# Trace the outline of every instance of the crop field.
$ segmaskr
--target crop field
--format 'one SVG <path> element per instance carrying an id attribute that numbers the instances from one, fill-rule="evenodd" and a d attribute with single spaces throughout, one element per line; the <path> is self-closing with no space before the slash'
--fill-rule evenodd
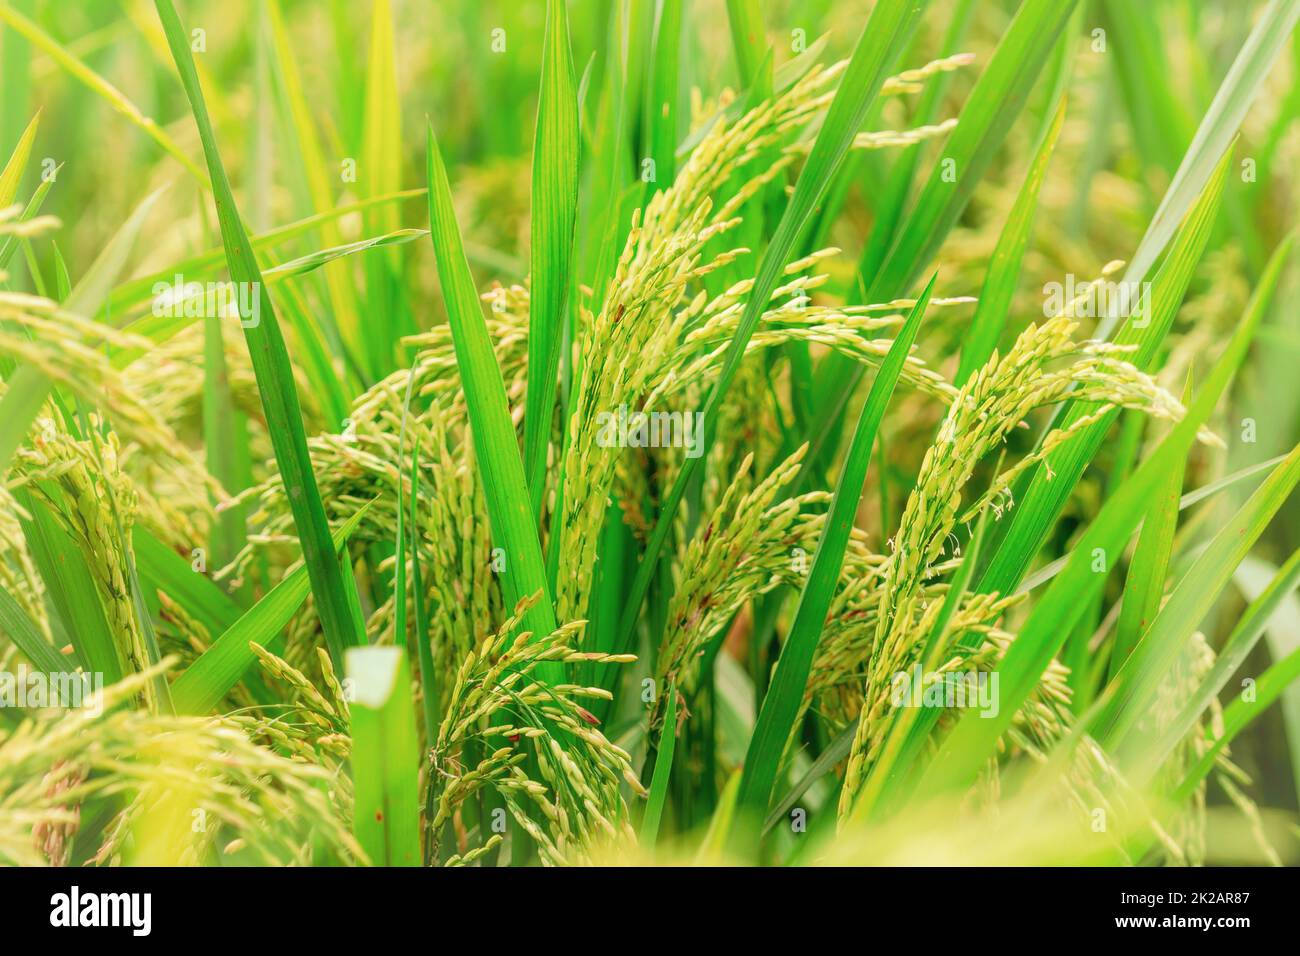
<path id="1" fill-rule="evenodd" d="M 1300 260 L 1300 0 L 0 0 L 0 864 L 11 866 L 281 866 L 884 865 L 1178 866 L 1300 864 Z"/>

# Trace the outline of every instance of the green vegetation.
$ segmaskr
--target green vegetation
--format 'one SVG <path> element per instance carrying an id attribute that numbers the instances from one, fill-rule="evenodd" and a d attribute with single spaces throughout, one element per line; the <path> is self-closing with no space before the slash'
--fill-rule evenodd
<path id="1" fill-rule="evenodd" d="M 1300 863 L 1300 320 L 1288 305 L 1299 292 L 1300 0 L 526 0 L 522 3 L 154 0 L 111 5 L 0 1 L 0 864 L 509 866 L 598 863 L 1183 865 Z"/>

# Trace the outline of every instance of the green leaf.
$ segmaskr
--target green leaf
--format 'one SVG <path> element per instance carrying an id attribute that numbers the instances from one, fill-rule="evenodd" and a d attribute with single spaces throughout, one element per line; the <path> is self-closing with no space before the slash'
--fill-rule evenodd
<path id="1" fill-rule="evenodd" d="M 314 213 L 327 213 L 334 205 L 331 189 L 332 175 L 326 164 L 323 151 L 311 115 L 283 17 L 279 0 L 270 0 L 266 4 L 267 22 L 271 30 L 274 71 L 289 115 L 287 127 L 292 133 L 304 185 Z M 367 354 L 362 341 L 356 291 L 347 269 L 341 265 L 332 265 L 323 273 L 335 319 L 354 355 Z M 322 240 L 326 246 L 335 247 L 343 244 L 341 228 L 335 218 L 325 217 L 320 222 Z"/>
<path id="2" fill-rule="evenodd" d="M 427 135 L 428 193 L 430 225 L 437 266 L 468 411 L 476 462 L 481 472 L 494 540 L 504 549 L 506 563 L 500 579 L 508 602 L 512 605 L 532 595 L 543 595 L 524 613 L 524 627 L 539 637 L 554 632 L 556 621 L 514 426 L 510 416 L 505 387 L 464 252 L 445 167 L 431 123 Z M 549 661 L 539 670 L 544 681 L 557 682 L 563 679 L 563 667 Z"/>
<path id="3" fill-rule="evenodd" d="M 524 460 L 534 516 L 540 521 L 547 461 L 547 449 L 552 430 L 561 344 L 564 339 L 578 193 L 579 136 L 577 99 L 564 0 L 548 0 L 541 86 L 538 107 L 532 171 L 531 248 L 531 280 L 528 335 L 528 369 L 524 427 Z"/>
<path id="4" fill-rule="evenodd" d="M 1300 480 L 1300 445 L 1276 468 L 1229 521 L 1221 527 L 1172 592 L 1145 635 L 1122 666 L 1099 703 L 1100 711 L 1089 725 L 1095 738 L 1114 753 L 1122 746 L 1128 746 L 1127 733 L 1150 708 L 1160 684 L 1167 677 L 1191 635 L 1231 579 L 1233 574 Z"/>
<path id="5" fill-rule="evenodd" d="M 45 586 L 47 596 L 80 660 L 89 672 L 103 674 L 106 685 L 113 683 L 124 676 L 124 667 L 96 585 L 82 553 L 45 502 L 25 490 L 15 490 L 15 498 L 30 518 L 20 518 L 25 542 Z"/>
<path id="6" fill-rule="evenodd" d="M 405 651 L 396 647 L 349 648 L 345 659 L 347 676 L 351 680 L 355 696 L 349 708 L 352 739 L 351 762 L 355 797 L 354 835 L 372 863 L 385 866 L 418 866 L 420 862 L 419 804 L 418 795 L 419 749 L 414 718 L 409 668 Z"/>
<path id="7" fill-rule="evenodd" d="M 138 526 L 132 530 L 133 545 L 143 585 L 151 591 L 162 591 L 184 608 L 187 613 L 212 634 L 220 634 L 234 624 L 242 614 L 241 609 L 206 574 L 195 571 L 192 565 L 160 540 L 144 526 Z"/>
<path id="8" fill-rule="evenodd" d="M 663 809 L 665 804 L 674 756 L 677 731 L 677 694 L 675 686 L 670 684 L 667 689 L 668 699 L 658 744 L 657 753 L 646 806 L 639 833 L 639 843 L 645 848 L 653 848 L 656 843 Z"/>
<path id="9" fill-rule="evenodd" d="M 363 196 L 375 196 L 400 189 L 402 158 L 401 104 L 397 75 L 396 44 L 390 0 L 377 0 L 372 6 L 369 58 L 366 70 L 364 121 L 358 185 Z M 401 264 L 391 251 L 365 259 L 367 325 L 363 341 L 368 350 L 369 367 L 376 378 L 391 370 L 401 336 L 415 330 L 405 313 L 405 302 L 395 293 Z M 365 231 L 370 234 L 395 232 L 399 226 L 399 209 L 391 205 L 372 207 L 364 216 Z"/>
<path id="10" fill-rule="evenodd" d="M 959 366 L 953 383 L 960 388 L 976 370 L 986 363 L 996 347 L 1011 305 L 1034 218 L 1040 189 L 1065 117 L 1066 103 L 1063 97 L 1051 123 L 1046 130 L 994 250 L 969 330 L 963 341 Z"/>
<path id="11" fill-rule="evenodd" d="M 77 662 L 64 657 L 46 640 L 28 614 L 8 590 L 0 585 L 0 631 L 9 637 L 22 654 L 39 670 L 49 674 L 69 672 Z"/>
<path id="12" fill-rule="evenodd" d="M 678 127 L 678 101 L 685 0 L 660 0 L 656 5 L 653 38 L 653 54 L 643 113 L 648 156 L 654 163 L 654 177 L 646 185 L 646 199 L 657 189 L 666 189 L 674 180 Z"/>
<path id="13" fill-rule="evenodd" d="M 1173 467 L 1166 483 L 1160 487 L 1150 504 L 1138 537 L 1138 542 L 1128 569 L 1109 664 L 1111 679 L 1116 675 L 1159 612 L 1174 544 L 1180 510 L 1180 496 L 1184 479 L 1184 463 Z"/>
<path id="14" fill-rule="evenodd" d="M 1300 647 L 1300 598 L 1294 593 L 1296 589 L 1292 582 L 1294 555 L 1281 570 L 1264 560 L 1251 556 L 1243 561 L 1234 574 L 1235 584 L 1252 604 L 1233 633 L 1244 632 L 1247 621 L 1267 617 L 1264 623 L 1268 647 L 1273 660 L 1280 661 Z M 1291 770 L 1296 792 L 1300 795 L 1300 685 L 1286 688 L 1282 696 L 1282 715 L 1290 757 Z M 1226 644 L 1218 657 L 1228 656 L 1229 648 Z"/>
<path id="15" fill-rule="evenodd" d="M 1151 775 L 1169 755 L 1180 740 L 1192 731 L 1198 718 L 1209 706 L 1229 680 L 1241 667 L 1272 620 L 1292 597 L 1300 583 L 1300 549 L 1270 579 L 1265 588 L 1248 606 L 1221 649 L 1217 652 L 1214 665 L 1184 702 L 1175 718 L 1169 723 L 1156 740 L 1143 742 L 1136 758 L 1129 762 L 1131 779 L 1138 782 Z M 1239 566 L 1233 574 L 1242 571 Z"/>
<path id="16" fill-rule="evenodd" d="M 341 663 L 343 649 L 358 642 L 348 598 L 331 542 L 328 523 L 312 470 L 292 368 L 279 325 L 251 245 L 241 223 L 225 169 L 220 158 L 186 33 L 170 0 L 154 0 L 194 114 L 212 181 L 215 202 L 232 281 L 255 289 L 260 309 L 257 322 L 242 322 L 276 459 L 293 515 L 326 640 L 336 666 Z"/>
<path id="17" fill-rule="evenodd" d="M 171 685 L 173 704 L 178 714 L 208 714 L 241 678 L 256 659 L 249 645 L 252 641 L 273 649 L 279 635 L 304 602 L 310 589 L 308 569 L 301 564 L 231 625 Z M 339 567 L 332 555 L 345 544 L 368 509 L 366 505 L 353 514 L 332 536 L 330 561 Z"/>
<path id="18" fill-rule="evenodd" d="M 1210 747 L 1186 773 L 1182 782 L 1170 797 L 1174 803 L 1185 801 L 1213 767 L 1219 755 L 1243 729 L 1262 713 L 1300 677 L 1300 648 L 1288 656 L 1269 667 L 1255 683 L 1253 697 L 1238 696 L 1224 711 L 1221 734 L 1212 738 Z"/>
<path id="19" fill-rule="evenodd" d="M 26 168 L 39 124 L 40 114 L 39 111 L 28 124 L 0 174 L 0 209 L 6 209 L 13 203 Z"/>
<path id="20" fill-rule="evenodd" d="M 764 32 L 762 10 L 760 0 L 727 0 L 727 9 L 731 37 L 742 87 L 752 86 L 770 47 Z"/>
<path id="21" fill-rule="evenodd" d="M 877 431 L 924 316 L 936 278 L 932 277 L 883 361 L 857 423 L 818 545 L 769 689 L 761 706 L 745 762 L 738 803 L 743 812 L 756 816 L 765 814 L 779 767 L 800 709 L 812 663 L 843 563 L 844 555 L 859 505 Z"/>

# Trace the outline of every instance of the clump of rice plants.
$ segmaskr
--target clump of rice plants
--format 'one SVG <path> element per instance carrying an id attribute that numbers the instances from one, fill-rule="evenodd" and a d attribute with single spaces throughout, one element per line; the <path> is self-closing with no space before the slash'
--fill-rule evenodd
<path id="1" fill-rule="evenodd" d="M 1300 160 L 1300 1 L 864 0 L 810 6 L 783 0 L 333 4 L 167 0 L 116 6 L 11 0 L 0 4 L 0 856 L 5 865 L 361 865 L 483 867 L 612 864 L 1294 864 L 1300 860 L 1300 656 L 1297 343 L 1294 168 Z"/>

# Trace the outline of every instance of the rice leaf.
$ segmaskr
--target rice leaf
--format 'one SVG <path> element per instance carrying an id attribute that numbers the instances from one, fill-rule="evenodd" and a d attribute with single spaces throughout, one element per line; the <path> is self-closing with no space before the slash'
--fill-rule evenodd
<path id="1" fill-rule="evenodd" d="M 352 738 L 351 761 L 355 797 L 354 834 L 373 864 L 387 866 L 418 866 L 420 862 L 419 802 L 418 797 L 419 747 L 416 732 L 408 661 L 404 649 L 394 647 L 349 648 L 345 660 L 347 677 L 351 680 L 354 695 L 349 707 Z"/>
<path id="2" fill-rule="evenodd" d="M 254 642 L 273 650 L 278 646 L 279 635 L 302 606 L 310 590 L 309 569 L 301 564 L 232 624 L 191 664 L 185 669 L 171 686 L 173 704 L 177 713 L 201 715 L 210 712 L 255 662 L 256 658 L 249 645 Z M 338 569 L 332 553 L 344 546 L 368 509 L 368 504 L 357 511 L 334 533 L 331 543 L 331 563 Z"/>
<path id="3" fill-rule="evenodd" d="M 733 48 L 735 53 L 740 80 L 743 87 L 751 87 L 770 47 L 764 34 L 763 15 L 760 0 L 727 0 L 727 11 Z"/>
<path id="4" fill-rule="evenodd" d="M 1266 613 L 1270 614 L 1264 626 L 1267 645 L 1273 661 L 1281 661 L 1300 647 L 1300 600 L 1293 585 L 1287 592 L 1286 585 L 1290 580 L 1292 558 L 1280 569 L 1264 559 L 1251 556 L 1242 561 L 1234 573 L 1234 580 L 1239 590 L 1252 604 L 1234 630 L 1234 636 L 1245 632 L 1246 621 Z M 1300 686 L 1292 685 L 1282 693 L 1282 720 L 1285 728 L 1295 791 L 1300 795 Z M 1220 653 L 1220 657 L 1229 656 L 1230 640 Z M 1261 610 L 1254 614 L 1256 605 L 1260 605 Z M 1275 598 L 1279 590 L 1286 592 Z"/>
<path id="5" fill-rule="evenodd" d="M 13 203 L 26 168 L 39 124 L 40 116 L 39 111 L 28 124 L 0 174 L 0 209 L 5 209 Z"/>
<path id="6" fill-rule="evenodd" d="M 220 634 L 233 625 L 241 615 L 241 610 L 207 574 L 195 571 L 192 565 L 156 537 L 146 526 L 133 528 L 132 541 L 143 585 L 151 592 L 161 590 L 183 607 L 185 611 L 212 634 Z"/>
<path id="7" fill-rule="evenodd" d="M 1265 630 L 1284 607 L 1287 601 L 1294 601 L 1294 593 L 1300 585 L 1300 549 L 1276 572 L 1262 592 L 1251 601 L 1217 655 L 1213 666 L 1182 705 L 1177 715 L 1156 739 L 1141 741 L 1136 757 L 1129 762 L 1131 778 L 1139 780 L 1159 767 L 1180 740 L 1193 730 L 1195 723 L 1231 678 L 1241 667 Z M 1239 566 L 1233 574 L 1241 572 Z"/>
<path id="8" fill-rule="evenodd" d="M 1151 503 L 1138 536 L 1138 542 L 1128 569 L 1109 664 L 1112 681 L 1159 612 L 1177 530 L 1180 496 L 1184 479 L 1184 468 L 1181 464 L 1172 469 L 1166 484 L 1160 488 Z"/>
<path id="9" fill-rule="evenodd" d="M 76 661 L 63 656 L 46 640 L 28 614 L 6 588 L 0 585 L 0 631 L 10 639 L 19 650 L 38 670 L 50 675 L 71 671 L 76 665 Z"/>
<path id="10" fill-rule="evenodd" d="M 397 72 L 396 41 L 390 0 L 378 0 L 372 5 L 370 49 L 366 72 L 364 120 L 362 130 L 361 166 L 357 180 L 363 196 L 374 196 L 400 190 L 402 151 L 401 111 Z M 369 366 L 376 378 L 392 366 L 400 338 L 415 331 L 406 309 L 405 299 L 396 292 L 401 264 L 393 250 L 365 258 L 367 328 L 363 340 L 368 349 Z M 370 208 L 364 215 L 364 227 L 367 234 L 392 233 L 400 227 L 399 207 L 387 204 Z"/>
<path id="11" fill-rule="evenodd" d="M 667 687 L 668 701 L 660 734 L 649 793 L 638 836 L 639 842 L 643 847 L 653 848 L 656 842 L 662 814 L 666 800 L 676 744 L 677 728 L 677 692 L 674 685 Z"/>
<path id="12" fill-rule="evenodd" d="M 447 175 L 431 123 L 427 135 L 428 193 L 430 226 L 438 271 L 469 415 L 476 460 L 482 474 L 493 537 L 505 551 L 505 570 L 500 574 L 506 598 L 512 605 L 538 594 L 542 597 L 530 606 L 524 616 L 524 626 L 536 636 L 550 635 L 557 626 L 516 435 L 509 411 L 504 384 L 465 255 L 454 211 Z M 547 682 L 562 680 L 563 668 L 549 661 L 538 670 Z"/>
<path id="13" fill-rule="evenodd" d="M 267 21 L 271 31 L 274 70 L 289 116 L 288 130 L 292 132 L 305 187 L 314 213 L 324 214 L 334 206 L 330 175 L 303 88 L 296 61 L 285 25 L 280 0 L 268 0 L 266 5 Z M 360 331 L 359 307 L 355 290 L 346 268 L 340 264 L 326 268 L 324 278 L 335 319 L 355 356 L 366 354 Z M 321 235 L 326 246 L 337 247 L 344 243 L 338 222 L 331 216 L 320 221 Z"/>
<path id="14" fill-rule="evenodd" d="M 1276 468 L 1231 519 L 1220 528 L 1177 585 L 1134 651 L 1120 668 L 1099 705 L 1099 711 L 1090 724 L 1094 737 L 1105 747 L 1118 748 L 1136 722 L 1149 710 L 1156 690 L 1175 663 L 1186 642 L 1231 579 L 1235 570 L 1300 481 L 1300 445 Z"/>
<path id="15" fill-rule="evenodd" d="M 1202 119 L 1170 185 L 1124 273 L 1124 283 L 1140 284 L 1177 230 L 1185 215 L 1197 202 L 1229 148 L 1251 104 L 1300 18 L 1300 0 L 1271 0 L 1239 52 Z M 1097 338 L 1109 338 L 1124 316 L 1114 313 L 1105 317 L 1098 329 Z"/>
<path id="16" fill-rule="evenodd" d="M 46 589 L 46 595 L 79 659 L 90 673 L 103 674 L 106 684 L 120 680 L 124 674 L 124 667 L 96 585 L 82 552 L 60 524 L 56 516 L 44 502 L 25 490 L 18 490 L 14 496 L 29 517 L 20 518 L 25 542 Z"/>
<path id="17" fill-rule="evenodd" d="M 1010 308 L 1025 251 L 1029 240 L 1040 189 L 1065 117 L 1067 105 L 1063 97 L 1051 123 L 1041 140 L 1023 184 L 1001 233 L 989 264 L 970 329 L 963 343 L 958 370 L 953 383 L 959 388 L 964 385 L 972 373 L 985 364 L 996 347 Z"/>
<path id="18" fill-rule="evenodd" d="M 544 490 L 548 445 L 552 428 L 560 353 L 567 323 L 567 301 L 578 194 L 578 105 L 564 0 L 548 0 L 542 72 L 532 167 L 531 254 L 531 280 L 528 337 L 528 371 L 524 426 L 524 459 L 534 518 L 540 520 Z"/>
<path id="19" fill-rule="evenodd" d="M 188 37 L 170 0 L 154 0 L 194 115 L 211 175 L 217 214 L 220 222 L 232 281 L 252 288 L 261 306 L 257 323 L 242 322 L 275 455 L 288 496 L 327 645 L 336 664 L 341 664 L 343 649 L 358 642 L 348 598 L 330 540 L 329 528 L 311 465 L 291 364 L 269 294 L 237 211 L 231 188 L 222 163 L 196 73 Z"/>
<path id="20" fill-rule="evenodd" d="M 1254 694 L 1239 696 L 1224 710 L 1221 733 L 1212 738 L 1210 747 L 1186 773 L 1181 783 L 1170 796 L 1173 802 L 1186 800 L 1214 766 L 1219 754 L 1257 717 L 1265 711 L 1300 678 L 1300 647 L 1288 656 L 1270 666 L 1254 684 Z"/>

